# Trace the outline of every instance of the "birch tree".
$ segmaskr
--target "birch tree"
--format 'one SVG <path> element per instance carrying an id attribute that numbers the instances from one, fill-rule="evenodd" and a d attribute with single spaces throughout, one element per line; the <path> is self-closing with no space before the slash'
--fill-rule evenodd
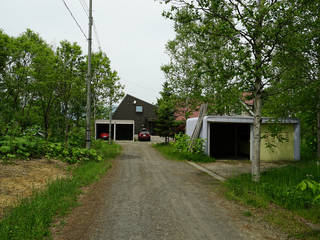
<path id="1" fill-rule="evenodd" d="M 252 98 L 254 101 L 254 129 L 252 169 L 252 179 L 259 182 L 260 176 L 260 152 L 262 111 L 265 89 L 272 85 L 276 84 L 274 76 L 276 75 L 278 69 L 271 65 L 278 47 L 282 44 L 282 38 L 291 32 L 289 26 L 293 20 L 296 9 L 293 1 L 261 0 L 195 0 L 191 1 L 185 0 L 166 0 L 166 4 L 171 4 L 171 10 L 163 15 L 176 21 L 194 22 L 201 26 L 200 32 L 195 34 L 201 35 L 201 40 L 209 44 L 212 39 L 218 42 L 217 48 L 208 50 L 216 52 L 220 63 L 228 62 L 231 70 L 230 75 L 226 74 L 221 78 L 211 78 L 210 81 L 222 81 L 222 89 L 231 89 L 236 86 L 240 91 L 252 93 Z M 216 66 L 218 73 L 224 70 L 228 71 L 223 64 Z M 182 21 L 179 15 L 183 10 L 186 16 Z M 202 56 L 206 55 L 206 52 L 202 51 L 197 53 Z M 205 58 L 198 57 L 200 60 Z"/>

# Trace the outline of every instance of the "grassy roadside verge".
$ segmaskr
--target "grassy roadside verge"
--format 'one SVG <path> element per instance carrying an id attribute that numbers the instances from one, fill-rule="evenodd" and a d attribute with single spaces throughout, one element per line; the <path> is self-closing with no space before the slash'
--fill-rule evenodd
<path id="1" fill-rule="evenodd" d="M 252 207 L 255 211 L 262 215 L 263 219 L 285 231 L 291 237 L 302 239 L 320 239 L 320 233 L 312 230 L 304 224 L 305 220 L 308 222 L 319 225 L 320 223 L 320 206 L 312 201 L 313 197 L 310 192 L 301 191 L 297 186 L 300 182 L 307 178 L 320 181 L 320 167 L 313 161 L 298 163 L 294 165 L 276 169 L 272 169 L 262 173 L 260 183 L 251 182 L 251 174 L 244 174 L 226 181 L 224 185 L 226 189 L 226 196 L 230 199 L 235 200 L 239 203 Z"/>
<path id="2" fill-rule="evenodd" d="M 185 160 L 197 162 L 213 162 L 214 160 L 215 159 L 211 158 L 204 154 L 184 153 L 175 151 L 174 147 L 171 145 L 169 144 L 160 143 L 156 144 L 151 145 L 160 152 L 164 157 L 168 159 L 175 160 L 183 161 Z"/>
<path id="3" fill-rule="evenodd" d="M 48 187 L 43 192 L 36 192 L 29 198 L 22 200 L 20 204 L 9 212 L 0 222 L 0 239 L 26 239 L 43 239 L 51 235 L 49 228 L 54 218 L 58 216 L 63 216 L 69 212 L 72 208 L 77 205 L 77 198 L 81 192 L 81 187 L 89 185 L 100 178 L 107 170 L 111 165 L 109 160 L 117 156 L 121 152 L 121 147 L 115 144 L 109 145 L 103 142 L 97 142 L 94 147 L 103 157 L 104 161 L 96 162 L 90 161 L 82 164 L 72 170 L 72 177 L 65 179 L 59 179 L 48 184 Z"/>

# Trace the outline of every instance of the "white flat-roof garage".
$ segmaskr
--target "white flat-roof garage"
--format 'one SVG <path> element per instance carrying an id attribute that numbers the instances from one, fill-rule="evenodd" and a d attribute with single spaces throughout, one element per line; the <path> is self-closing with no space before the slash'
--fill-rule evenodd
<path id="1" fill-rule="evenodd" d="M 205 140 L 204 150 L 207 155 L 219 159 L 253 159 L 253 117 L 243 116 L 205 116 L 203 120 L 200 137 Z M 272 119 L 268 118 L 262 118 L 261 132 L 261 136 L 266 136 L 261 140 L 260 157 L 262 161 L 293 160 L 300 160 L 300 122 L 296 119 L 283 119 L 277 122 L 282 125 L 281 135 L 288 140 L 281 142 L 271 136 L 268 127 L 269 124 L 274 123 Z M 186 129 L 186 134 L 191 136 L 199 118 L 191 118 L 187 120 Z M 266 147 L 266 141 L 271 141 L 274 146 L 277 146 L 272 149 Z"/>
<path id="2" fill-rule="evenodd" d="M 134 141 L 134 135 L 135 127 L 134 120 L 112 120 L 111 125 L 111 137 L 114 141 L 125 140 Z M 109 133 L 109 125 L 110 121 L 108 120 L 96 120 L 95 123 L 95 139 L 99 139 L 101 133 Z"/>

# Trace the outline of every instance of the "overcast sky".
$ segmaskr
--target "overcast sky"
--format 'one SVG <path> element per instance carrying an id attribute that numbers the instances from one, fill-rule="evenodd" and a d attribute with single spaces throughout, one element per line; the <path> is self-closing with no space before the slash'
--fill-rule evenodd
<path id="1" fill-rule="evenodd" d="M 173 24 L 168 20 L 162 17 L 161 14 L 165 6 L 154 0 L 93 0 L 93 14 L 96 27 L 101 44 L 102 50 L 107 53 L 111 61 L 112 68 L 118 71 L 121 81 L 125 86 L 125 92 L 151 103 L 155 103 L 164 80 L 164 76 L 159 67 L 169 61 L 168 57 L 165 53 L 165 45 L 168 40 L 174 38 Z M 6 33 L 11 36 L 17 36 L 29 28 L 36 32 L 50 44 L 57 46 L 61 40 L 76 41 L 82 48 L 85 54 L 87 54 L 87 41 L 68 12 L 62 0 L 10 0 L 1 2 L 0 19 L 0 27 Z M 88 23 L 87 16 L 80 4 L 81 0 L 65 0 L 87 36 L 88 28 Z M 98 50 L 98 44 L 94 33 L 93 50 Z M 88 0 L 83 1 L 88 5 Z"/>

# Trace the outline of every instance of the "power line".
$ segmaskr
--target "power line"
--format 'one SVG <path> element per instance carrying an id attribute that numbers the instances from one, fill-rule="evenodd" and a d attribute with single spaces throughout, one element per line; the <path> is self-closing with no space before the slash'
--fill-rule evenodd
<path id="1" fill-rule="evenodd" d="M 87 4 L 84 0 L 81 0 L 84 5 L 86 10 L 88 11 L 86 12 L 89 12 L 89 8 Z"/>
<path id="2" fill-rule="evenodd" d="M 96 39 L 99 49 L 101 49 L 101 44 L 97 28 L 95 24 L 95 21 L 93 21 L 93 28 L 96 38 Z M 83 10 L 88 17 L 89 17 L 89 13 L 87 12 L 89 12 L 88 7 L 86 4 L 87 3 L 83 1 L 85 0 L 78 0 Z"/>
<path id="3" fill-rule="evenodd" d="M 86 7 L 84 2 L 80 0 L 78 0 L 80 4 L 82 7 L 82 8 L 87 16 L 88 18 L 89 16 L 88 10 L 89 11 Z"/>
<path id="4" fill-rule="evenodd" d="M 86 39 L 88 39 L 86 35 L 78 22 L 74 16 L 72 12 L 66 3 L 65 0 L 62 0 L 65 6 L 76 23 L 82 33 Z"/>
<path id="5" fill-rule="evenodd" d="M 93 22 L 93 27 L 97 42 L 100 50 L 101 50 L 101 44 L 97 29 L 94 20 Z"/>

